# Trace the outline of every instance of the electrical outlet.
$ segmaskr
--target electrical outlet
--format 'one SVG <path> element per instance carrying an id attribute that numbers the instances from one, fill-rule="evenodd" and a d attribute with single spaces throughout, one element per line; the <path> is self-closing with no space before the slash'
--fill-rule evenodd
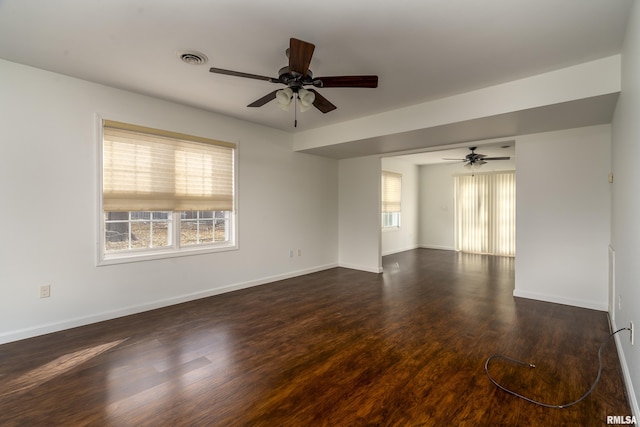
<path id="1" fill-rule="evenodd" d="M 39 297 L 42 298 L 49 298 L 50 296 L 50 285 L 48 284 L 44 285 L 41 285 L 39 289 Z"/>
<path id="2" fill-rule="evenodd" d="M 629 331 L 630 329 L 630 341 L 631 345 L 634 345 L 634 327 L 633 322 L 630 322 Z"/>
<path id="3" fill-rule="evenodd" d="M 293 258 L 294 254 L 294 252 L 295 251 L 291 250 L 289 252 L 289 258 Z"/>
<path id="4" fill-rule="evenodd" d="M 297 249 L 297 256 L 301 256 L 302 255 L 302 251 L 301 249 Z"/>

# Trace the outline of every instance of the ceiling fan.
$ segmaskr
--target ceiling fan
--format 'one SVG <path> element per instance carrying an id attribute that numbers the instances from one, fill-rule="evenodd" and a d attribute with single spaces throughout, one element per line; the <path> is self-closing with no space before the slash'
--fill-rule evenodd
<path id="1" fill-rule="evenodd" d="M 270 77 L 211 67 L 210 72 L 220 74 L 262 80 L 286 86 L 286 88 L 273 91 L 253 102 L 247 107 L 260 107 L 271 101 L 276 99 L 282 108 L 288 108 L 290 103 L 300 101 L 300 110 L 305 111 L 313 106 L 323 113 L 327 113 L 338 108 L 313 88 L 335 88 L 339 87 L 354 88 L 376 88 L 378 84 L 378 75 L 338 76 L 314 77 L 309 67 L 315 47 L 315 45 L 295 38 L 290 38 L 290 46 L 285 52 L 289 60 L 288 65 L 281 68 L 278 73 L 278 77 Z M 312 86 L 312 89 L 305 89 L 305 86 Z"/>
<path id="2" fill-rule="evenodd" d="M 469 167 L 479 167 L 484 164 L 486 164 L 488 160 L 510 160 L 510 157 L 488 157 L 483 154 L 474 153 L 477 147 L 469 147 L 471 153 L 466 155 L 464 159 L 454 159 L 446 158 L 442 160 L 452 160 L 459 161 L 463 162 L 464 166 Z"/>

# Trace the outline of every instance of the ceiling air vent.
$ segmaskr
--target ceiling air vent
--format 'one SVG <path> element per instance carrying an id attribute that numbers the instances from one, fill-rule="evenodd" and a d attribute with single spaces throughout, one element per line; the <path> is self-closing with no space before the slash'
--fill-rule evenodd
<path id="1" fill-rule="evenodd" d="M 184 62 L 191 65 L 200 65 L 205 64 L 208 60 L 207 56 L 202 53 L 194 51 L 187 51 L 185 52 L 178 52 L 179 58 Z"/>

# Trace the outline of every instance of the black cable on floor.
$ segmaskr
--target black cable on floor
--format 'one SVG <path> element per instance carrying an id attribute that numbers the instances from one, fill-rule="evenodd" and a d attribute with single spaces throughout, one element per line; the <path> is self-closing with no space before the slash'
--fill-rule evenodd
<path id="1" fill-rule="evenodd" d="M 485 372 L 491 382 L 500 389 L 512 395 L 534 404 L 544 407 L 562 409 L 579 403 L 592 393 L 600 379 L 602 371 L 602 351 L 608 342 L 618 333 L 625 330 L 631 330 L 628 328 L 622 328 L 610 334 L 606 340 L 600 345 L 598 352 L 599 367 L 596 379 L 595 380 L 589 390 L 578 399 L 572 402 L 560 405 L 556 405 L 540 402 L 522 395 L 507 388 L 498 383 L 489 373 L 489 364 L 493 359 L 500 358 L 522 366 L 527 366 L 531 368 L 535 368 L 534 364 L 519 361 L 509 357 L 500 355 L 493 355 L 488 358 L 485 364 Z"/>

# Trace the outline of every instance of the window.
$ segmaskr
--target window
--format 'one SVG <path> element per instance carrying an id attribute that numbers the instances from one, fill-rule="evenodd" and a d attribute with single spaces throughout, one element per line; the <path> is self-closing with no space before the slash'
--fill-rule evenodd
<path id="1" fill-rule="evenodd" d="M 456 250 L 467 252 L 511 256 L 515 256 L 515 208 L 516 198 L 515 173 L 511 171 L 493 173 L 456 176 L 455 181 L 456 220 L 455 229 L 456 237 L 455 242 Z"/>
<path id="2" fill-rule="evenodd" d="M 382 191 L 381 198 L 381 207 L 382 217 L 381 224 L 383 229 L 396 228 L 400 228 L 401 202 L 401 187 L 402 175 L 398 173 L 387 171 L 382 171 L 381 176 L 381 187 Z"/>
<path id="3" fill-rule="evenodd" d="M 399 228 L 400 226 L 400 212 L 383 212 L 382 215 L 382 227 L 385 228 Z"/>
<path id="4" fill-rule="evenodd" d="M 121 262 L 232 249 L 236 247 L 235 195 L 235 168 L 236 148 L 235 144 L 105 120 L 102 124 L 101 176 L 100 255 L 99 263 Z"/>

